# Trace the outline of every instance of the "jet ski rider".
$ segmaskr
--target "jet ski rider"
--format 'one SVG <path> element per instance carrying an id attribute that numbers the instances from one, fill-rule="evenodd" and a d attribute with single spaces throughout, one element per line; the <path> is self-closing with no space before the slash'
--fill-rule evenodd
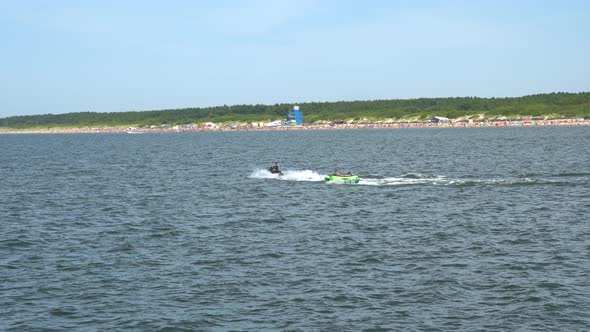
<path id="1" fill-rule="evenodd" d="M 282 173 L 277 162 L 274 162 L 274 165 L 271 166 L 269 170 L 271 173 L 275 174 L 279 173 L 277 174 L 282 174 Z"/>

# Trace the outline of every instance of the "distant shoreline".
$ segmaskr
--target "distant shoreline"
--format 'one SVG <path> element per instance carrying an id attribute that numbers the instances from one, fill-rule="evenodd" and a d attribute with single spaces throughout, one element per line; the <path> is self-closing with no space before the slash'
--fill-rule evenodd
<path id="1" fill-rule="evenodd" d="M 568 119 L 550 119 L 546 120 L 538 119 L 510 120 L 453 120 L 435 123 L 429 122 L 370 122 L 311 124 L 300 126 L 284 126 L 274 127 L 247 125 L 196 125 L 153 127 L 133 127 L 121 128 L 117 127 L 93 128 L 69 128 L 47 129 L 6 129 L 0 128 L 0 134 L 56 134 L 79 133 L 126 133 L 133 134 L 171 132 L 215 132 L 238 131 L 280 131 L 303 130 L 331 130 L 354 129 L 393 129 L 416 128 L 474 128 L 497 127 L 529 127 L 552 126 L 590 126 L 590 119 L 566 118 Z"/>

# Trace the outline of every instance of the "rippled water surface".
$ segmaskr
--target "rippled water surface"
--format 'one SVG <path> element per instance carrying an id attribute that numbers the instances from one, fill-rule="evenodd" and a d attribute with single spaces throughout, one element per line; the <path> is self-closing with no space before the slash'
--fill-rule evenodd
<path id="1" fill-rule="evenodd" d="M 0 330 L 14 331 L 59 330 L 133 330 L 272 331 L 390 331 L 411 330 L 450 331 L 506 330 L 539 331 L 590 331 L 590 127 L 551 128 L 430 129 L 145 134 L 0 135 Z M 322 177 L 335 170 L 356 172 L 361 178 L 359 185 L 326 185 Z M 265 170 L 275 159 L 283 166 L 285 176 L 272 175 Z"/>

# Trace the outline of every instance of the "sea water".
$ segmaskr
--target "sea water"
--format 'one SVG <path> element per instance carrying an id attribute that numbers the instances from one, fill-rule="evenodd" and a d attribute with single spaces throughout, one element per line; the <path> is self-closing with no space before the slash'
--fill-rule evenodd
<path id="1" fill-rule="evenodd" d="M 180 133 L 132 135 L 120 134 L 0 135 L 0 331 L 75 330 L 154 330 L 251 331 L 255 330 L 382 331 L 392 330 L 471 331 L 483 330 L 578 331 L 590 329 L 590 130 L 586 127 L 426 129 Z M 357 185 L 326 185 L 322 178 L 335 170 L 357 174 L 362 179 Z M 285 175 L 271 174 L 266 170 L 277 160 Z"/>

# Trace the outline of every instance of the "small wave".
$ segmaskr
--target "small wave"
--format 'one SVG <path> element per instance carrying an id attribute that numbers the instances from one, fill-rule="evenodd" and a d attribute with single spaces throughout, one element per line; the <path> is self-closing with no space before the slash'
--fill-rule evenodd
<path id="1" fill-rule="evenodd" d="M 406 174 L 401 175 L 401 178 L 412 179 L 419 179 L 427 177 L 422 174 L 418 173 L 408 173 Z"/>
<path id="2" fill-rule="evenodd" d="M 543 179 L 527 177 L 520 177 L 516 178 L 504 178 L 484 179 L 480 181 L 484 185 L 512 186 L 522 186 L 545 185 L 575 185 L 577 182 L 556 181 L 555 179 Z"/>
<path id="3" fill-rule="evenodd" d="M 58 308 L 53 308 L 49 310 L 49 312 L 51 315 L 60 317 L 63 316 L 72 316 L 76 314 L 76 310 L 72 308 L 66 308 L 56 307 Z"/>
<path id="4" fill-rule="evenodd" d="M 530 178 L 523 178 L 521 179 L 509 179 L 502 181 L 497 182 L 501 185 L 517 186 L 528 185 L 543 184 L 547 184 L 551 182 Z"/>
<path id="5" fill-rule="evenodd" d="M 565 172 L 567 173 L 561 173 L 556 176 L 560 177 L 585 177 L 590 176 L 590 173 L 569 173 Z"/>
<path id="6" fill-rule="evenodd" d="M 545 180 L 526 177 L 524 178 L 508 178 L 468 179 L 456 179 L 452 184 L 459 186 L 524 186 L 537 185 L 556 184 L 556 182 Z"/>
<path id="7" fill-rule="evenodd" d="M 34 243 L 30 241 L 18 239 L 7 239 L 5 240 L 0 240 L 0 248 L 7 248 L 7 249 L 23 247 L 29 247 L 34 245 Z"/>
<path id="8" fill-rule="evenodd" d="M 565 178 L 585 178 L 590 176 L 590 173 L 584 172 L 568 172 L 552 173 L 546 172 L 548 173 L 526 173 L 518 175 L 516 176 L 519 178 L 542 178 L 546 179 Z"/>
<path id="9" fill-rule="evenodd" d="M 272 179 L 288 181 L 308 181 L 315 182 L 324 181 L 325 176 L 311 170 L 282 170 L 283 175 L 274 174 L 269 171 L 265 169 L 255 169 L 249 178 L 266 179 Z"/>

